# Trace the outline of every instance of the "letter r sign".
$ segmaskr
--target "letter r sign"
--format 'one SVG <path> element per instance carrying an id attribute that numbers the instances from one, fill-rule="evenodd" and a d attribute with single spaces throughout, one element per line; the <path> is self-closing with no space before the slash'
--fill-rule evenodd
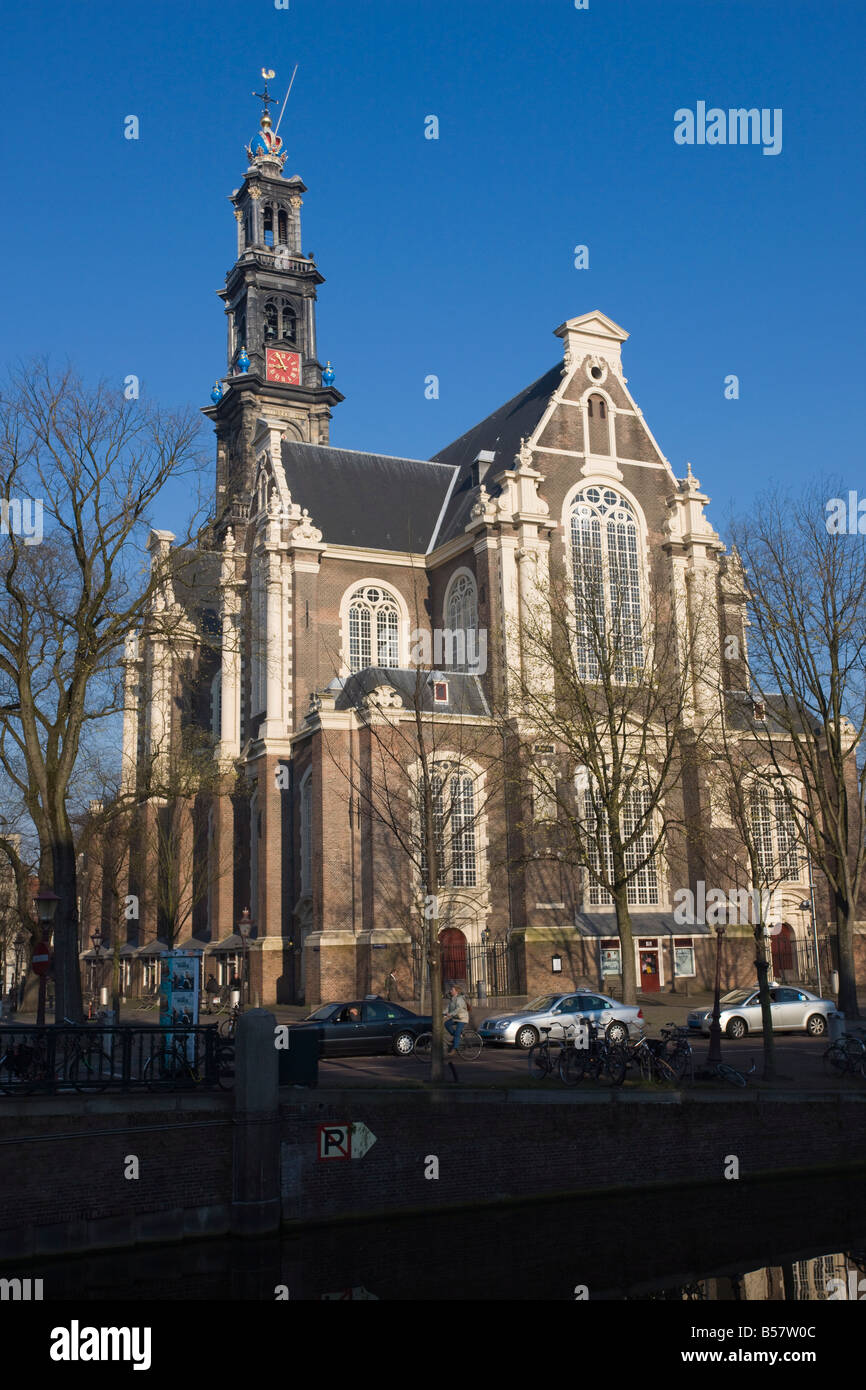
<path id="1" fill-rule="evenodd" d="M 351 1158 L 351 1149 L 350 1126 L 346 1125 L 319 1125 L 318 1130 L 318 1160 L 336 1160 L 343 1159 L 347 1160 Z"/>

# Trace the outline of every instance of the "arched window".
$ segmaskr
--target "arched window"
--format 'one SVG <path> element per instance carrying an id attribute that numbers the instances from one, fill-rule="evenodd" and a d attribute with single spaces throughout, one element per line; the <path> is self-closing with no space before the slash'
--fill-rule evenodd
<path id="1" fill-rule="evenodd" d="M 455 576 L 448 589 L 445 606 L 445 624 L 446 634 L 443 661 L 447 669 L 462 670 L 478 667 L 478 619 L 477 592 L 474 578 L 463 571 Z"/>
<path id="2" fill-rule="evenodd" d="M 607 455 L 611 453 L 606 404 L 602 396 L 596 394 L 587 399 L 587 411 L 589 431 L 589 452 L 598 455 Z"/>
<path id="3" fill-rule="evenodd" d="M 310 770 L 303 777 L 300 788 L 300 892 L 302 896 L 312 893 L 312 774 Z"/>
<path id="4" fill-rule="evenodd" d="M 612 489 L 589 485 L 575 497 L 571 510 L 571 536 L 578 674 L 584 680 L 598 680 L 602 672 L 610 671 L 619 683 L 631 681 L 644 662 L 641 608 L 641 553 L 637 517 L 630 502 Z"/>
<path id="5" fill-rule="evenodd" d="M 274 244 L 274 208 L 270 205 L 265 205 L 263 212 L 263 221 L 264 239 L 265 245 L 272 247 Z"/>
<path id="6" fill-rule="evenodd" d="M 241 348 L 246 345 L 246 320 L 245 313 L 241 308 L 235 312 L 234 325 L 235 323 L 235 351 L 239 352 Z"/>
<path id="7" fill-rule="evenodd" d="M 628 875 L 627 898 L 629 905 L 640 906 L 656 905 L 660 901 L 656 857 L 654 853 L 650 809 L 651 800 L 649 787 L 632 785 L 620 821 L 622 838 L 627 844 L 625 851 L 625 867 Z M 588 897 L 590 906 L 609 905 L 614 901 L 607 889 L 598 881 L 599 876 L 612 883 L 614 870 L 609 831 L 604 804 L 599 791 L 590 784 L 583 792 L 583 813 L 588 830 L 587 839 L 590 860 Z"/>
<path id="8" fill-rule="evenodd" d="M 297 322 L 294 310 L 288 299 L 269 298 L 264 304 L 265 341 L 280 339 L 294 343 L 296 339 L 296 328 Z"/>
<path id="9" fill-rule="evenodd" d="M 440 886 L 461 887 L 473 887 L 478 885 L 476 786 L 475 776 L 464 768 L 454 768 L 446 762 L 434 766 L 431 777 L 431 788 L 433 803 L 433 822 Z M 421 854 L 422 880 L 427 881 L 427 858 L 422 837 Z"/>
<path id="10" fill-rule="evenodd" d="M 264 309 L 264 338 L 266 342 L 274 340 L 278 337 L 278 308 L 275 300 L 270 299 L 265 302 Z"/>
<path id="11" fill-rule="evenodd" d="M 386 590 L 370 585 L 357 589 L 351 596 L 348 618 L 349 638 L 349 667 L 351 672 L 357 672 L 371 666 L 399 667 L 399 610 L 396 600 Z"/>
<path id="12" fill-rule="evenodd" d="M 757 785 L 752 789 L 751 808 L 752 830 L 760 866 L 766 880 L 800 880 L 801 861 L 796 830 L 790 804 L 782 788 Z"/>
<path id="13" fill-rule="evenodd" d="M 295 313 L 288 300 L 282 300 L 282 336 L 284 340 L 291 342 L 296 342 L 296 328 L 297 322 Z"/>
<path id="14" fill-rule="evenodd" d="M 279 244 L 284 245 L 288 244 L 288 219 L 285 209 L 280 208 L 278 214 L 278 232 L 277 239 Z"/>

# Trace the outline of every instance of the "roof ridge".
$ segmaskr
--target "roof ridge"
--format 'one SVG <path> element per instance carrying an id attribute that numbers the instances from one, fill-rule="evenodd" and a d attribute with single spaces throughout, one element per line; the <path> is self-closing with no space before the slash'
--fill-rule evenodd
<path id="1" fill-rule="evenodd" d="M 334 452 L 350 454 L 364 455 L 375 458 L 380 458 L 403 462 L 409 462 L 456 469 L 457 465 L 444 463 L 433 459 L 421 459 L 403 455 L 398 456 L 388 455 L 369 449 L 350 449 L 328 444 L 314 444 L 308 441 L 292 440 L 286 440 L 282 442 L 288 446 L 296 446 L 308 449 L 324 449 Z"/>

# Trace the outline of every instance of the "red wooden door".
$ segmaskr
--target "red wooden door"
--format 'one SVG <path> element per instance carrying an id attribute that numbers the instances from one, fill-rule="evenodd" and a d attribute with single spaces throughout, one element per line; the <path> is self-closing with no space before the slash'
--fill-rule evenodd
<path id="1" fill-rule="evenodd" d="M 782 923 L 780 931 L 771 935 L 771 949 L 774 978 L 783 978 L 786 972 L 790 973 L 794 971 L 793 948 L 793 929 L 786 923 Z"/>
<path id="2" fill-rule="evenodd" d="M 439 938 L 442 948 L 442 967 L 443 983 L 449 980 L 460 981 L 465 981 L 467 977 L 467 943 L 463 932 L 455 928 L 446 928 L 441 933 Z"/>
<path id="3" fill-rule="evenodd" d="M 658 948 L 641 948 L 640 953 L 640 976 L 638 988 L 648 992 L 657 992 L 660 988 L 660 982 Z"/>

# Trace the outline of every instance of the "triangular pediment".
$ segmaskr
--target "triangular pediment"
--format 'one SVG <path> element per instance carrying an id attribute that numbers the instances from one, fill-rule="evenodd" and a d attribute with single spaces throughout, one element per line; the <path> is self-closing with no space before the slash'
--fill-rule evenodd
<path id="1" fill-rule="evenodd" d="M 554 330 L 555 335 L 562 337 L 568 333 L 578 334 L 582 337 L 604 339 L 621 343 L 628 339 L 629 333 L 599 310 L 594 310 L 566 321 Z"/>

